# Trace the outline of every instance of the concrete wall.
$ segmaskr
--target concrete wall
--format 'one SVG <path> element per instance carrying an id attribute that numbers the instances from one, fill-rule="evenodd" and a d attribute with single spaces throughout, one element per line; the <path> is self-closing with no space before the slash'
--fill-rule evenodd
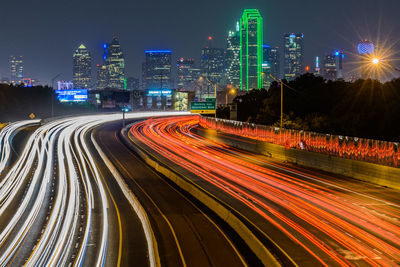
<path id="1" fill-rule="evenodd" d="M 348 159 L 340 158 L 323 154 L 295 149 L 287 149 L 283 146 L 273 144 L 260 141 L 233 136 L 233 138 L 225 137 L 220 135 L 216 135 L 214 130 L 205 129 L 201 129 L 197 132 L 201 135 L 216 141 L 218 141 L 234 147 L 266 155 L 278 160 L 289 162 L 326 171 L 337 174 L 345 175 L 353 178 L 372 183 L 397 189 L 400 189 L 400 169 L 376 164 Z"/>

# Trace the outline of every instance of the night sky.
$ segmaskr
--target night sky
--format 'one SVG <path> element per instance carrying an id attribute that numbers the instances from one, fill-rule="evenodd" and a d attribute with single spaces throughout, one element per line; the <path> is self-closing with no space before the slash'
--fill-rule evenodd
<path id="1" fill-rule="evenodd" d="M 44 84 L 50 83 L 51 78 L 59 73 L 63 73 L 61 78 L 67 80 L 72 79 L 72 52 L 82 43 L 88 47 L 93 57 L 93 70 L 96 63 L 101 63 L 102 44 L 111 40 L 113 35 L 118 35 L 126 58 L 127 76 L 141 77 L 141 64 L 144 59 L 144 49 L 172 49 L 174 58 L 181 57 L 193 57 L 198 61 L 200 57 L 201 48 L 205 46 L 207 37 L 213 35 L 215 47 L 224 47 L 227 31 L 233 29 L 244 8 L 258 8 L 264 19 L 264 43 L 282 46 L 284 32 L 302 32 L 305 36 L 305 60 L 307 65 L 312 65 L 313 57 L 323 55 L 333 49 L 344 49 L 346 53 L 354 53 L 356 44 L 361 38 L 367 38 L 374 41 L 378 38 L 385 39 L 391 44 L 400 41 L 400 0 L 338 0 L 334 1 L 314 0 L 262 0 L 258 1 L 210 0 L 197 1 L 183 0 L 149 0 L 145 1 L 125 0 L 35 0 L 1 0 L 0 71 L 0 77 L 9 77 L 8 57 L 13 54 L 25 56 L 25 77 L 39 78 Z M 97 72 L 93 71 L 94 78 Z"/>

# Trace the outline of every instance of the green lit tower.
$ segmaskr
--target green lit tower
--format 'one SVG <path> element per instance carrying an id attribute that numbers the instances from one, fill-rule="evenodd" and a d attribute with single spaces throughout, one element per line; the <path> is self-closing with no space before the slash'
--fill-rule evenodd
<path id="1" fill-rule="evenodd" d="M 245 9 L 240 20 L 240 89 L 248 91 L 250 89 L 259 89 L 263 88 L 262 66 L 263 62 L 263 20 L 258 9 Z"/>

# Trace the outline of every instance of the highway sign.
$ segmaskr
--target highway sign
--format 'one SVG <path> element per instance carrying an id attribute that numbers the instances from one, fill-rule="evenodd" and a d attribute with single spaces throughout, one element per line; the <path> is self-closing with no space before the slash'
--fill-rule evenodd
<path id="1" fill-rule="evenodd" d="M 212 102 L 211 101 L 207 102 L 191 102 L 190 106 L 191 112 L 192 113 L 208 114 L 212 114 L 216 112 L 216 102 Z"/>
<path id="2" fill-rule="evenodd" d="M 206 102 L 216 102 L 216 98 L 206 98 Z"/>

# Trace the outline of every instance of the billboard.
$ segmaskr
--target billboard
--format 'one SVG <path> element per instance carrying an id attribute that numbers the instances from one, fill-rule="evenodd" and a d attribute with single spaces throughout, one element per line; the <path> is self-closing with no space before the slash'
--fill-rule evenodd
<path id="1" fill-rule="evenodd" d="M 55 90 L 55 94 L 56 94 L 58 100 L 63 103 L 72 102 L 87 102 L 88 98 L 88 90 L 84 89 L 80 89 L 82 90 Z"/>
<path id="2" fill-rule="evenodd" d="M 161 96 L 159 97 L 164 96 L 172 96 L 172 90 L 170 89 L 151 89 L 147 90 L 147 96 L 154 97 Z"/>

